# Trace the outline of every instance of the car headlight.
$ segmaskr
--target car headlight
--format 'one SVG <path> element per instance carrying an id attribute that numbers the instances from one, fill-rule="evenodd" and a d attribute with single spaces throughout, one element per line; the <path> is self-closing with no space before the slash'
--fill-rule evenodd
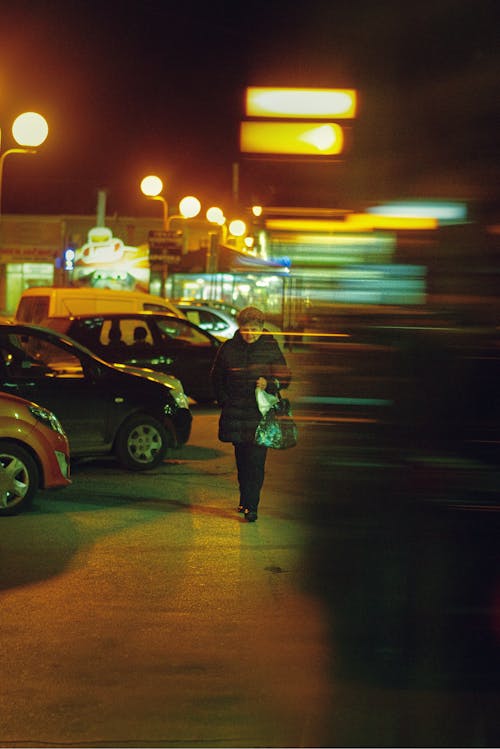
<path id="1" fill-rule="evenodd" d="M 31 405 L 27 407 L 31 413 L 35 418 L 46 426 L 63 435 L 65 435 L 64 430 L 58 418 L 49 410 L 36 405 Z"/>

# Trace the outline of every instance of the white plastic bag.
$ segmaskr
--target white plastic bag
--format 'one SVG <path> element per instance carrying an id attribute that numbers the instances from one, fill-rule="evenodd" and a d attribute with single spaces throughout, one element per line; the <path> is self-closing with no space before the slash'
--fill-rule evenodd
<path id="1" fill-rule="evenodd" d="M 273 395 L 260 388 L 256 387 L 255 392 L 256 399 L 259 410 L 264 417 L 268 412 L 278 401 L 278 397 L 275 395 Z"/>

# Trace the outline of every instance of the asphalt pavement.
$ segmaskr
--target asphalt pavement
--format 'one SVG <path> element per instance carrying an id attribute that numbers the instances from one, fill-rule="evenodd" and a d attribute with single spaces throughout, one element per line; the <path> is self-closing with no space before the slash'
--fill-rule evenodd
<path id="1" fill-rule="evenodd" d="M 301 367 L 290 393 L 299 427 L 299 445 L 287 452 L 270 451 L 259 521 L 248 525 L 237 512 L 236 476 L 231 446 L 216 441 L 218 409 L 195 407 L 192 440 L 155 471 L 127 474 L 110 461 L 83 462 L 74 466 L 72 486 L 62 491 L 40 493 L 31 513 L 3 520 L 0 550 L 0 657 L 3 698 L 0 713 L 0 747 L 143 747 L 497 746 L 500 742 L 500 584 L 498 542 L 500 514 L 492 497 L 497 473 L 476 466 L 411 454 L 384 440 L 370 422 L 334 420 L 325 403 L 313 404 L 306 399 L 318 389 Z"/>

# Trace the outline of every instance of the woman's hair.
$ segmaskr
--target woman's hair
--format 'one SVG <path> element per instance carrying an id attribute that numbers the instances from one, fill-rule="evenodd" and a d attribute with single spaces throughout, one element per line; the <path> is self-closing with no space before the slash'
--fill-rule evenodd
<path id="1" fill-rule="evenodd" d="M 265 316 L 263 312 L 256 307 L 252 306 L 248 306 L 239 311 L 237 316 L 237 320 L 239 327 L 245 326 L 254 323 L 261 325 L 265 322 Z"/>

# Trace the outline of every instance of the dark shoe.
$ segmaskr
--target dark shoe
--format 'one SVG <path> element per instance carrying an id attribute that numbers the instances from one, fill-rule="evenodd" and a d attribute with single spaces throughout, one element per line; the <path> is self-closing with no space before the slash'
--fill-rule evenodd
<path id="1" fill-rule="evenodd" d="M 249 522 L 254 522 L 258 519 L 257 512 L 251 511 L 245 511 L 245 517 L 248 523 Z"/>
<path id="2" fill-rule="evenodd" d="M 243 505 L 239 505 L 237 509 L 238 512 L 240 513 L 244 513 L 245 511 L 245 507 Z"/>

